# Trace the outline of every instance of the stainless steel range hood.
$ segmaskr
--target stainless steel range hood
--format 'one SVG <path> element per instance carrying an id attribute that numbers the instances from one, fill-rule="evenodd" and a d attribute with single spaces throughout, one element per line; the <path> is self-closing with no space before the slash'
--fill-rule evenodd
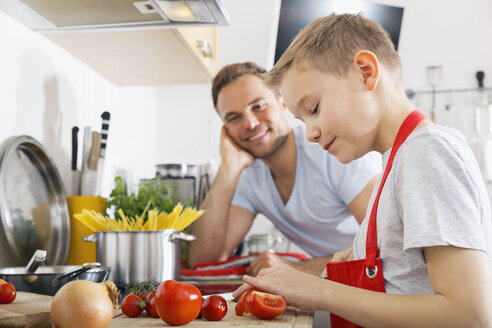
<path id="1" fill-rule="evenodd" d="M 219 0 L 83 0 L 0 0 L 0 10 L 8 14 L 33 30 L 42 31 L 103 29 L 175 28 L 179 27 L 229 25 L 229 17 Z"/>

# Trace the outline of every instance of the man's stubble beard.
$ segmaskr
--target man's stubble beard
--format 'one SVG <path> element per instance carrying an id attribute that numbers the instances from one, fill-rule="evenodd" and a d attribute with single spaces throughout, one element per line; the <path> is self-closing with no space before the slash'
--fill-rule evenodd
<path id="1" fill-rule="evenodd" d="M 274 155 L 278 150 L 284 146 L 287 141 L 289 133 L 287 128 L 287 133 L 285 133 L 285 135 L 278 136 L 273 143 L 271 148 L 264 153 L 257 153 L 248 149 L 243 149 L 246 151 L 251 154 L 254 158 L 259 159 L 264 159 Z"/>

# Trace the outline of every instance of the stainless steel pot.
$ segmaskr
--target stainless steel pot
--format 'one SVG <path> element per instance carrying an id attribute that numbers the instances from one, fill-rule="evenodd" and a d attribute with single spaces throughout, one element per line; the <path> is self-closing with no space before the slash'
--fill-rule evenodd
<path id="1" fill-rule="evenodd" d="M 82 266 L 41 266 L 33 273 L 26 273 L 26 267 L 10 267 L 0 269 L 0 278 L 13 284 L 17 291 L 21 291 L 49 295 L 53 296 L 63 285 L 72 280 L 86 280 L 94 282 L 103 282 L 108 278 L 111 268 L 105 267 L 101 267 L 99 263 L 89 263 Z"/>
<path id="2" fill-rule="evenodd" d="M 89 242 L 96 242 L 97 261 L 104 265 L 112 268 L 111 273 L 108 279 L 111 280 L 120 288 L 139 281 L 148 281 L 152 280 L 160 282 L 170 279 L 178 279 L 180 266 L 180 241 L 191 241 L 195 239 L 195 236 L 186 234 L 179 230 L 169 229 L 157 231 L 109 231 L 97 232 L 93 235 L 84 237 L 84 241 Z"/>

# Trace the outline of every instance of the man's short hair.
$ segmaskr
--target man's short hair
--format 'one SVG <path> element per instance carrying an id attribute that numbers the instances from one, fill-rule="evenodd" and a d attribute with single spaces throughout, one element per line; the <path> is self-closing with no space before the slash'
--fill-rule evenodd
<path id="1" fill-rule="evenodd" d="M 333 14 L 314 20 L 301 30 L 278 61 L 271 71 L 264 75 L 265 84 L 271 88 L 279 86 L 285 74 L 294 66 L 306 64 L 311 68 L 343 77 L 347 72 L 357 52 L 361 50 L 368 50 L 374 53 L 381 64 L 399 75 L 401 66 L 399 57 L 387 33 L 380 24 L 375 21 L 364 18 L 361 14 Z"/>
<path id="2" fill-rule="evenodd" d="M 216 110 L 217 110 L 217 103 L 218 95 L 221 89 L 231 83 L 243 76 L 248 74 L 252 74 L 256 75 L 261 78 L 263 73 L 266 73 L 266 70 L 262 67 L 252 62 L 246 62 L 240 63 L 232 64 L 225 66 L 220 70 L 214 78 L 212 82 L 212 93 L 213 103 Z"/>

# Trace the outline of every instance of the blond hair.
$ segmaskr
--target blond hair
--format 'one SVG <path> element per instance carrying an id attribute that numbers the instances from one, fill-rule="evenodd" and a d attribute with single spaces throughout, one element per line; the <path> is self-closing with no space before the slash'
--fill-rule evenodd
<path id="1" fill-rule="evenodd" d="M 331 14 L 331 15 L 314 20 L 300 31 L 276 64 L 268 73 L 264 74 L 264 83 L 271 88 L 278 87 L 287 71 L 298 64 L 308 64 L 311 68 L 341 76 L 346 74 L 355 54 L 361 50 L 368 50 L 374 53 L 382 65 L 399 73 L 401 64 L 397 53 L 386 31 L 375 21 L 364 18 L 361 14 Z"/>

